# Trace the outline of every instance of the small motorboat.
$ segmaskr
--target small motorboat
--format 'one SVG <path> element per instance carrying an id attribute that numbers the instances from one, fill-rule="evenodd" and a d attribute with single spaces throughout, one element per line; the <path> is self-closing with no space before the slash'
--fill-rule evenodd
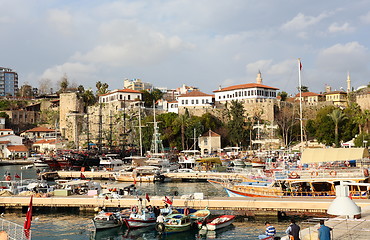
<path id="1" fill-rule="evenodd" d="M 202 209 L 200 210 L 196 210 L 198 211 L 189 214 L 189 217 L 193 220 L 202 221 L 207 218 L 210 214 L 211 213 L 210 210 L 206 209 Z M 185 214 L 187 215 L 186 212 Z"/>
<path id="2" fill-rule="evenodd" d="M 121 226 L 123 224 L 120 218 L 120 214 L 118 212 L 118 214 L 114 212 L 109 212 L 101 211 L 93 218 L 93 222 L 96 230 L 113 228 Z"/>
<path id="3" fill-rule="evenodd" d="M 35 164 L 29 164 L 31 165 L 26 165 L 21 167 L 21 169 L 29 169 L 35 166 L 33 165 Z"/>
<path id="4" fill-rule="evenodd" d="M 187 231 L 191 229 L 193 225 L 193 223 L 188 215 L 177 213 L 173 214 L 171 214 L 166 217 L 165 216 L 165 221 L 162 223 L 158 223 L 155 225 L 155 229 L 160 233 L 167 233 L 165 234 L 172 233 L 177 233 Z"/>
<path id="5" fill-rule="evenodd" d="M 136 206 L 132 208 L 132 212 L 128 218 L 123 219 L 128 229 L 146 227 L 150 226 L 154 226 L 156 223 L 156 217 L 153 211 L 148 211 L 148 209 L 137 207 Z"/>
<path id="6" fill-rule="evenodd" d="M 198 221 L 198 227 L 199 229 L 208 230 L 218 230 L 218 229 L 226 227 L 230 225 L 234 222 L 235 218 L 235 216 L 233 215 L 222 215 L 208 220 L 202 221 L 204 222 Z"/>

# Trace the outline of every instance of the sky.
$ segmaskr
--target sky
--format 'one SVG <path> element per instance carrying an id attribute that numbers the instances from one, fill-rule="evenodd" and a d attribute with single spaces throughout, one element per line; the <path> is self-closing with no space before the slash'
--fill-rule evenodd
<path id="1" fill-rule="evenodd" d="M 210 94 L 221 87 L 255 82 L 257 74 L 261 70 L 264 85 L 275 87 L 290 94 L 297 93 L 298 81 L 298 57 L 302 61 L 301 82 L 313 92 L 324 92 L 327 84 L 334 90 L 346 89 L 346 79 L 349 72 L 353 88 L 369 84 L 370 68 L 370 0 L 349 1 L 345 0 L 193 0 L 14 0 L 0 0 L 0 41 L 1 47 L 0 66 L 13 69 L 19 76 L 19 85 L 28 84 L 38 88 L 43 82 L 50 82 L 50 88 L 57 90 L 61 79 L 66 76 L 72 85 L 82 85 L 95 91 L 97 80 L 108 84 L 110 90 L 123 89 L 123 80 L 136 78 L 151 83 L 156 87 L 176 88 L 184 85 L 198 87 L 201 91 Z"/>

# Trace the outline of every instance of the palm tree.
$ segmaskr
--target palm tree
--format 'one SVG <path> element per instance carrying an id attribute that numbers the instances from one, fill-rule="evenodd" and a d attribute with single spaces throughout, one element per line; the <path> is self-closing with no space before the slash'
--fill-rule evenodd
<path id="1" fill-rule="evenodd" d="M 187 109 L 186 112 L 184 114 L 180 115 L 178 115 L 177 119 L 174 121 L 181 126 L 181 138 L 182 150 L 186 149 L 185 148 L 185 129 L 188 125 L 190 120 L 190 115 L 188 111 Z"/>
<path id="2" fill-rule="evenodd" d="M 333 113 L 328 114 L 328 118 L 329 116 L 333 121 L 335 125 L 335 146 L 338 147 L 339 145 L 339 140 L 338 142 L 339 134 L 339 123 L 347 118 L 343 112 L 339 109 L 335 109 L 331 112 Z"/>

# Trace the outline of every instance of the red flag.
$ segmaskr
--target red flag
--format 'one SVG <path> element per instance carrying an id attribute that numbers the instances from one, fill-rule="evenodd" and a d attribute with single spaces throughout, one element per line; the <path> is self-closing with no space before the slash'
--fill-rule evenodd
<path id="1" fill-rule="evenodd" d="M 30 201 L 28 209 L 26 214 L 26 218 L 24 224 L 24 231 L 27 238 L 28 240 L 30 237 L 30 231 L 32 219 L 32 206 L 33 196 L 32 194 Z"/>
<path id="2" fill-rule="evenodd" d="M 82 179 L 86 179 L 85 175 L 81 172 L 80 177 Z"/>
<path id="3" fill-rule="evenodd" d="M 134 178 L 134 184 L 136 184 L 136 178 Z"/>
<path id="4" fill-rule="evenodd" d="M 110 198 L 106 195 L 105 198 L 107 200 Z"/>
<path id="5" fill-rule="evenodd" d="M 349 198 L 352 199 L 352 193 L 350 191 L 349 196 Z"/>
<path id="6" fill-rule="evenodd" d="M 17 178 L 22 178 L 16 173 L 14 177 Z"/>
<path id="7" fill-rule="evenodd" d="M 300 60 L 300 72 L 302 69 L 302 64 Z"/>
<path id="8" fill-rule="evenodd" d="M 165 199 L 164 202 L 170 205 L 172 205 L 173 202 L 166 196 L 165 195 Z"/>
<path id="9" fill-rule="evenodd" d="M 150 199 L 148 193 L 147 192 L 145 198 L 146 198 L 149 203 L 150 201 Z"/>

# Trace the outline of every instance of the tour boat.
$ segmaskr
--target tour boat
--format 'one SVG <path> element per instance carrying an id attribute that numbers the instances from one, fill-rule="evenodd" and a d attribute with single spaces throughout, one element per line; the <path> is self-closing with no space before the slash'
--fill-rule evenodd
<path id="1" fill-rule="evenodd" d="M 370 190 L 370 182 L 368 169 L 356 168 L 349 168 L 345 169 L 338 169 L 334 170 L 326 169 L 291 171 L 287 174 L 282 174 L 278 176 L 276 171 L 275 176 L 275 180 L 270 183 L 266 182 L 243 182 L 239 183 L 217 182 L 224 187 L 229 197 L 257 197 L 280 198 L 286 197 L 319 198 L 336 198 L 335 186 L 342 182 L 354 183 L 350 187 L 350 193 L 352 198 L 357 199 L 368 199 Z M 216 183 L 216 181 L 211 182 Z"/>
<path id="2" fill-rule="evenodd" d="M 118 227 L 122 225 L 122 222 L 118 214 L 117 214 L 113 212 L 109 212 L 101 211 L 93 218 L 93 222 L 95 227 L 97 230 L 104 229 L 113 228 Z"/>
<path id="3" fill-rule="evenodd" d="M 192 222 L 189 216 L 190 215 L 181 214 L 177 213 L 175 214 L 171 214 L 166 217 L 164 222 L 162 223 L 157 223 L 155 227 L 156 230 L 161 233 L 175 233 L 187 231 L 191 229 L 192 227 Z"/>
<path id="4" fill-rule="evenodd" d="M 224 215 L 217 217 L 201 222 L 202 221 L 198 221 L 198 227 L 199 229 L 208 230 L 218 230 L 218 229 L 226 227 L 230 225 L 234 222 L 235 218 L 235 216 L 233 215 Z"/>
<path id="5" fill-rule="evenodd" d="M 125 218 L 124 221 L 128 229 L 145 227 L 152 226 L 156 224 L 156 217 L 154 213 L 155 212 L 149 211 L 146 209 L 139 209 L 142 207 L 134 207 L 132 208 L 132 212 L 129 217 L 130 218 Z"/>

